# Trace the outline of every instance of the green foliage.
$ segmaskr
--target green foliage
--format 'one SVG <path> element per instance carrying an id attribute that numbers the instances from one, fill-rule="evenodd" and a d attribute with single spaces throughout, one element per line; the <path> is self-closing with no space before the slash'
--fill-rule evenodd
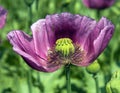
<path id="1" fill-rule="evenodd" d="M 53 73 L 44 73 L 36 71 L 32 69 L 27 65 L 26 64 L 21 57 L 16 54 L 12 49 L 12 47 L 9 43 L 6 37 L 7 33 L 11 31 L 12 30 L 17 29 L 25 31 L 29 34 L 31 35 L 30 27 L 29 23 L 30 19 L 32 22 L 33 23 L 38 20 L 38 19 L 43 18 L 47 15 L 57 13 L 66 12 L 70 12 L 74 14 L 86 15 L 95 19 L 98 19 L 96 15 L 96 10 L 89 9 L 87 8 L 83 5 L 81 0 L 34 0 L 33 4 L 31 5 L 32 13 L 32 18 L 31 20 L 30 17 L 29 7 L 25 4 L 24 0 L 0 0 L 0 5 L 4 7 L 8 12 L 7 21 L 5 27 L 2 29 L 0 29 L 0 93 L 66 93 L 65 79 L 65 75 L 64 68 L 62 68 L 57 71 Z M 106 93 L 105 90 L 105 84 L 110 80 L 112 73 L 120 68 L 120 46 L 119 48 L 120 42 L 120 1 L 116 0 L 116 3 L 111 7 L 102 11 L 101 10 L 100 16 L 104 16 L 108 18 L 114 23 L 115 27 L 115 32 L 113 37 L 111 41 L 108 46 L 103 53 L 99 56 L 98 61 L 100 64 L 101 68 L 99 73 L 97 74 L 101 91 L 101 93 Z M 84 67 L 80 67 L 72 66 L 71 69 L 71 77 L 72 89 L 72 93 L 95 93 L 95 83 L 91 75 L 87 73 Z"/>
<path id="2" fill-rule="evenodd" d="M 106 88 L 106 92 L 109 93 L 120 93 L 120 85 L 119 87 L 120 81 L 120 71 L 117 71 L 113 73 L 111 80 L 107 83 Z"/>

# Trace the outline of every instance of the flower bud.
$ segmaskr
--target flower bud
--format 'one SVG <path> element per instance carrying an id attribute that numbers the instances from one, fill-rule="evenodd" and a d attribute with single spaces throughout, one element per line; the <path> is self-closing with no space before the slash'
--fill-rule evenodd
<path id="1" fill-rule="evenodd" d="M 110 81 L 107 83 L 106 88 L 106 93 L 120 93 L 120 71 L 115 71 L 117 72 L 113 73 L 113 75 Z"/>
<path id="2" fill-rule="evenodd" d="M 100 66 L 98 62 L 97 61 L 97 60 L 91 64 L 90 65 L 86 67 L 87 72 L 91 74 L 95 74 L 100 70 Z"/>

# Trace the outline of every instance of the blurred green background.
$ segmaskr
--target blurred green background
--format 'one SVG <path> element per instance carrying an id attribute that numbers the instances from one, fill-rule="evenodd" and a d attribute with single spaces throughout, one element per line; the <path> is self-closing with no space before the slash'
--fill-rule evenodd
<path id="1" fill-rule="evenodd" d="M 24 62 L 22 58 L 13 51 L 11 46 L 6 37 L 7 33 L 11 31 L 12 30 L 18 29 L 24 31 L 29 34 L 31 34 L 30 25 L 39 19 L 44 18 L 45 18 L 46 15 L 51 14 L 65 12 L 69 12 L 74 14 L 78 14 L 88 16 L 97 20 L 99 19 L 96 15 L 96 10 L 90 9 L 84 6 L 81 0 L 26 0 L 28 4 L 25 3 L 25 0 L 0 0 L 0 6 L 3 6 L 8 12 L 6 24 L 4 28 L 0 30 L 0 93 L 66 93 L 66 87 L 65 82 L 66 84 L 64 67 L 63 67 L 55 72 L 51 73 L 45 73 L 36 71 L 32 69 Z M 109 44 L 108 46 L 102 54 L 98 57 L 98 61 L 101 67 L 101 68 L 97 76 L 101 93 L 106 93 L 105 91 L 105 87 L 106 83 L 110 80 L 112 73 L 120 69 L 120 0 L 116 0 L 115 4 L 109 8 L 106 9 L 101 11 L 101 15 L 99 16 L 104 16 L 111 20 L 115 26 L 115 32 L 112 39 Z M 73 66 L 71 68 L 71 77 L 72 89 L 72 93 L 96 93 L 95 90 L 95 82 L 93 78 L 92 79 L 92 75 L 86 72 L 85 67 L 81 67 Z"/>

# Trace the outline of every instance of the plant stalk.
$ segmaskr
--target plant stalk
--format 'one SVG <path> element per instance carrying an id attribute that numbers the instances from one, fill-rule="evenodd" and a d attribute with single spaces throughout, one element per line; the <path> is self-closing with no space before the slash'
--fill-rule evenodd
<path id="1" fill-rule="evenodd" d="M 94 74 L 93 77 L 95 82 L 96 88 L 96 93 L 99 93 L 99 85 L 98 80 L 96 74 Z"/>
<path id="2" fill-rule="evenodd" d="M 32 71 L 30 69 L 27 73 L 27 77 L 28 75 L 27 80 L 28 85 L 29 93 L 32 93 Z"/>
<path id="3" fill-rule="evenodd" d="M 71 87 L 70 74 L 70 64 L 69 64 L 65 66 L 66 78 L 66 83 L 67 89 L 67 93 L 71 93 Z"/>

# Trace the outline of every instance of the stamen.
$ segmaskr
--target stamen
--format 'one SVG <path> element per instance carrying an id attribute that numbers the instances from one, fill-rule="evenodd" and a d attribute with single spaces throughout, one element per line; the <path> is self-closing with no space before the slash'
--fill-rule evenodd
<path id="1" fill-rule="evenodd" d="M 85 56 L 85 51 L 81 49 L 82 48 L 78 45 L 75 45 L 75 51 L 73 55 L 71 56 L 71 60 L 73 64 L 76 63 L 74 64 L 78 64 L 84 60 Z"/>
<path id="2" fill-rule="evenodd" d="M 48 66 L 51 67 L 63 65 L 68 64 L 80 64 L 80 62 L 82 62 L 84 60 L 85 56 L 85 51 L 79 46 L 81 45 L 74 44 L 73 46 L 72 41 L 72 40 L 68 38 L 61 38 L 63 39 L 58 39 L 56 42 L 56 46 L 52 48 L 52 49 L 48 51 Z"/>

